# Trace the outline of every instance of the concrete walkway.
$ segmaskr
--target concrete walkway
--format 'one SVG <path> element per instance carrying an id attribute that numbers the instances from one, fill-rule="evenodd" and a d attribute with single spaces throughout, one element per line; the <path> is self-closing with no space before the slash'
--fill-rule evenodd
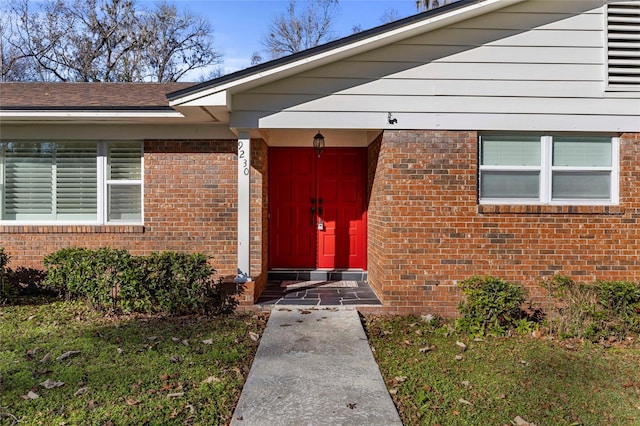
<path id="1" fill-rule="evenodd" d="M 231 423 L 235 426 L 318 425 L 348 425 L 389 426 L 402 424 L 371 352 L 357 312 L 355 308 L 315 307 L 305 308 L 298 306 L 277 306 L 273 309 Z"/>

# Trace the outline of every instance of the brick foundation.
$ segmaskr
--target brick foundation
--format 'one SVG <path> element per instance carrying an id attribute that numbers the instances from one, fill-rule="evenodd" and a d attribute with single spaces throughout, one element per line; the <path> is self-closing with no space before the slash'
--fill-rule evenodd
<path id="1" fill-rule="evenodd" d="M 613 207 L 591 206 L 498 206 L 477 205 L 477 154 L 478 138 L 475 132 L 417 131 L 387 131 L 370 145 L 369 262 L 369 280 L 380 296 L 388 312 L 429 312 L 455 317 L 460 295 L 455 282 L 480 274 L 489 274 L 524 284 L 534 302 L 545 305 L 546 294 L 538 284 L 544 278 L 559 273 L 584 281 L 599 279 L 614 280 L 640 280 L 640 243 L 638 237 L 640 214 L 640 175 L 636 169 L 640 159 L 640 134 L 622 134 L 620 146 L 620 205 Z"/>

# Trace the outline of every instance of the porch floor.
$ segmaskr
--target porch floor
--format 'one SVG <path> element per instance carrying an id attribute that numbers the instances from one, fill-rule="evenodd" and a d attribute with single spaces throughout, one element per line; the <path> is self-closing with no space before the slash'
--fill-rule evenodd
<path id="1" fill-rule="evenodd" d="M 372 288 L 364 281 L 308 281 L 302 280 L 292 281 L 270 280 L 260 296 L 256 304 L 261 305 L 292 305 L 315 306 L 345 306 L 382 305 Z"/>

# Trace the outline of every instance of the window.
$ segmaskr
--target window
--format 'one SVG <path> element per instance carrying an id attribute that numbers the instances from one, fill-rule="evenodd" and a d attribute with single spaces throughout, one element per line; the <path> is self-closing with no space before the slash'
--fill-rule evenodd
<path id="1" fill-rule="evenodd" d="M 480 160 L 479 187 L 481 203 L 510 204 L 616 204 L 618 200 L 618 138 L 591 136 L 540 136 L 522 135 L 518 136 L 496 135 L 484 135 L 480 141 Z"/>
<path id="2" fill-rule="evenodd" d="M 607 7 L 607 59 L 608 65 L 607 69 L 608 85 L 609 90 L 640 90 L 640 1 L 636 0 L 610 2 Z"/>
<path id="3" fill-rule="evenodd" d="M 93 223 L 97 224 L 112 223 L 142 223 L 142 148 L 140 142 L 105 142 L 85 141 L 81 142 L 37 141 L 2 141 L 0 145 L 0 220 L 15 223 Z"/>

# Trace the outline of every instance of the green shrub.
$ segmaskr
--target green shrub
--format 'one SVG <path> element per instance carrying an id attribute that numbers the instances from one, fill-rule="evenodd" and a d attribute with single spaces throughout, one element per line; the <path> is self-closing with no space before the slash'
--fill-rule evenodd
<path id="1" fill-rule="evenodd" d="M 144 284 L 141 289 L 144 299 L 153 302 L 152 308 L 164 312 L 175 314 L 202 311 L 220 302 L 217 298 L 219 290 L 210 277 L 216 272 L 208 263 L 207 257 L 201 253 L 190 254 L 174 252 L 164 252 L 160 253 L 154 253 L 141 260 L 144 268 Z"/>
<path id="2" fill-rule="evenodd" d="M 561 338 L 572 337 L 584 338 L 594 341 L 599 341 L 613 338 L 620 339 L 632 332 L 640 333 L 640 286 L 636 283 L 625 281 L 597 281 L 593 283 L 577 283 L 565 276 L 558 275 L 544 282 L 552 299 L 548 322 L 550 331 Z"/>
<path id="3" fill-rule="evenodd" d="M 510 329 L 517 329 L 521 331 L 526 331 L 534 328 L 534 323 L 528 319 L 526 314 L 521 308 L 525 300 L 525 292 L 523 288 L 507 281 L 489 276 L 475 276 L 459 283 L 465 298 L 458 307 L 461 316 L 456 322 L 456 328 L 460 331 L 475 335 L 503 335 Z"/>
<path id="4" fill-rule="evenodd" d="M 108 248 L 93 250 L 81 248 L 66 248 L 45 257 L 45 261 L 48 271 L 45 283 L 48 288 L 54 289 L 70 298 L 84 298 L 96 309 L 113 312 L 135 312 L 177 314 L 183 314 L 197 312 L 225 312 L 233 309 L 235 305 L 232 298 L 226 298 L 222 296 L 219 285 L 213 282 L 212 277 L 215 271 L 209 264 L 206 256 L 198 253 L 192 254 L 173 252 L 152 253 L 148 256 L 132 256 L 127 251 Z"/>
<path id="5" fill-rule="evenodd" d="M 636 283 L 625 281 L 597 281 L 598 290 L 597 294 L 599 303 L 604 307 L 626 320 L 631 320 L 637 318 L 640 307 L 640 286 Z"/>
<path id="6" fill-rule="evenodd" d="M 133 258 L 127 251 L 108 248 L 93 250 L 82 248 L 65 248 L 45 257 L 44 263 L 48 270 L 44 283 L 45 287 L 56 290 L 71 299 L 78 298 L 84 298 L 96 309 L 114 311 L 118 310 L 118 300 L 121 287 L 137 286 L 136 282 L 140 277 Z"/>

